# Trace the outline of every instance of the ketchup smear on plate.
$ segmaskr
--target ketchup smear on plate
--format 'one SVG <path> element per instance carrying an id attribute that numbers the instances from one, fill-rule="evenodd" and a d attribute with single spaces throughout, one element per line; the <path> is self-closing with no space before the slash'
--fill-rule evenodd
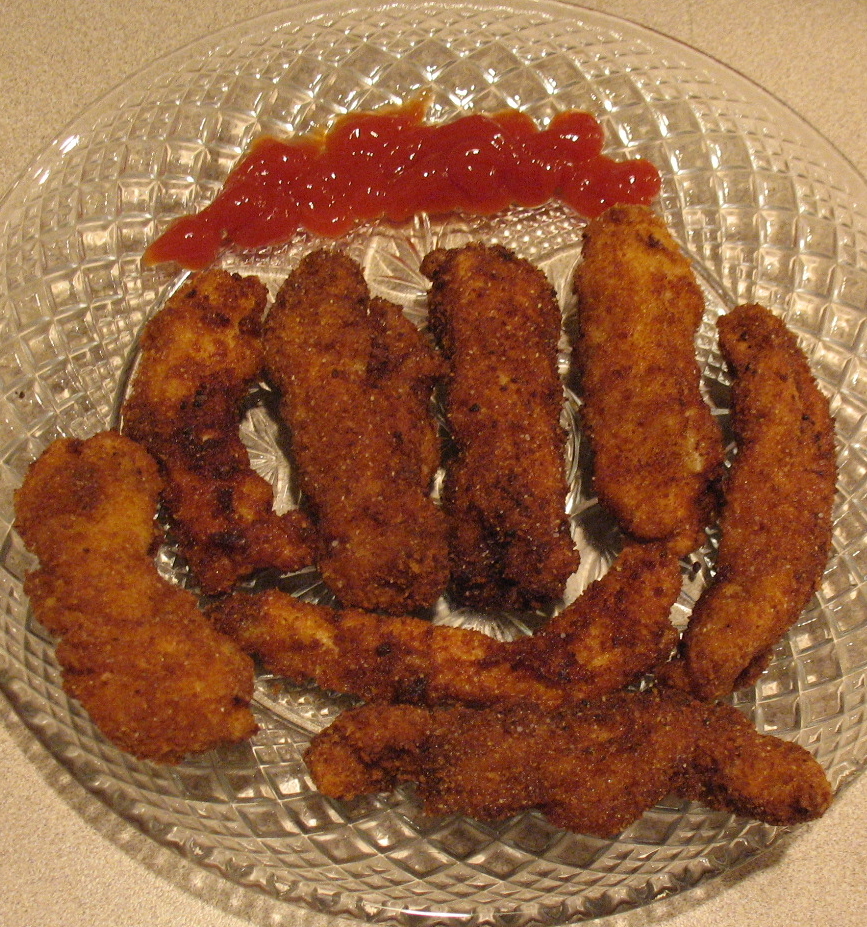
<path id="1" fill-rule="evenodd" d="M 224 248 L 257 249 L 287 241 L 300 228 L 335 239 L 366 220 L 385 219 L 400 223 L 421 212 L 437 215 L 458 211 L 489 215 L 513 205 L 532 207 L 556 198 L 591 219 L 615 203 L 648 204 L 660 190 L 660 178 L 655 166 L 641 158 L 618 162 L 602 154 L 603 130 L 589 113 L 570 111 L 555 114 L 547 128 L 540 130 L 529 116 L 513 109 L 490 115 L 468 115 L 447 123 L 424 124 L 425 104 L 419 100 L 388 110 L 343 115 L 328 131 L 287 140 L 264 136 L 256 140 L 229 175 L 216 199 L 199 213 L 179 218 L 147 248 L 143 262 L 151 265 L 172 260 L 193 271 L 210 265 Z"/>

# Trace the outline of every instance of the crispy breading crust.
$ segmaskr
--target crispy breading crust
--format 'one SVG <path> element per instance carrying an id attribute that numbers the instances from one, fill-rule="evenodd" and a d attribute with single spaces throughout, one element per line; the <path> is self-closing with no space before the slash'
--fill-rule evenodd
<path id="1" fill-rule="evenodd" d="M 154 516 L 161 484 L 156 462 L 139 445 L 112 431 L 85 440 L 61 439 L 53 443 L 31 467 L 15 497 L 16 527 L 28 547 L 39 558 L 40 567 L 29 574 L 24 585 L 36 618 L 52 633 L 61 637 L 57 650 L 65 690 L 82 704 L 104 736 L 136 757 L 167 763 L 178 763 L 185 755 L 250 738 L 257 728 L 248 706 L 253 691 L 253 663 L 230 639 L 215 631 L 200 612 L 194 595 L 160 578 L 151 556 L 158 537 Z"/>
<path id="2" fill-rule="evenodd" d="M 430 406 L 431 393 L 441 370 L 439 359 L 420 331 L 392 303 L 370 297 L 359 265 L 337 251 L 316 251 L 305 256 L 282 287 L 266 320 L 265 343 L 268 376 L 282 393 L 280 411 L 291 432 L 292 453 L 299 472 L 299 481 L 321 534 L 318 566 L 326 583 L 342 604 L 400 614 L 431 606 L 444 590 L 449 575 L 444 518 L 430 496 L 432 480 L 440 462 L 439 439 Z"/>
<path id="3" fill-rule="evenodd" d="M 797 823 L 820 816 L 829 806 L 832 792 L 821 767 L 804 748 L 761 735 L 731 706 L 710 707 L 672 690 L 620 692 L 594 702 L 580 703 L 554 712 L 531 705 L 479 710 L 465 707 L 429 708 L 374 703 L 347 711 L 313 739 L 304 757 L 320 792 L 343 801 L 365 793 L 388 790 L 403 781 L 416 781 L 427 814 L 461 813 L 488 820 L 503 818 L 529 808 L 538 808 L 554 825 L 597 836 L 614 837 L 670 792 L 708 800 L 711 805 L 777 824 Z"/>
<path id="4" fill-rule="evenodd" d="M 272 672 L 300 682 L 313 680 L 323 688 L 378 700 L 391 700 L 430 705 L 454 702 L 477 706 L 534 703 L 550 707 L 611 692 L 633 682 L 670 657 L 678 636 L 668 616 L 682 586 L 678 559 L 661 546 L 632 545 L 623 552 L 605 576 L 588 587 L 580 596 L 533 636 L 505 643 L 473 630 L 441 626 L 410 617 L 383 617 L 356 610 L 337 611 L 300 600 L 274 589 L 261 594 L 239 593 L 213 605 L 208 612 L 211 621 Z"/>
<path id="5" fill-rule="evenodd" d="M 700 392 L 700 373 L 695 355 L 695 336 L 704 311 L 704 300 L 689 263 L 676 244 L 662 220 L 646 207 L 614 206 L 585 227 L 582 259 L 573 276 L 578 305 L 577 329 L 572 358 L 580 380 L 582 424 L 593 450 L 593 481 L 598 496 L 628 534 L 644 540 L 670 540 L 682 555 L 700 545 L 716 504 L 714 486 L 721 473 L 724 451 L 720 430 Z"/>
<path id="6" fill-rule="evenodd" d="M 449 364 L 445 394 L 446 418 L 456 452 L 447 469 L 443 502 L 448 516 L 453 588 L 457 603 L 481 609 L 539 607 L 561 598 L 567 577 L 578 568 L 578 558 L 566 516 L 565 435 L 560 423 L 564 392 L 556 365 L 562 316 L 553 290 L 542 271 L 501 247 L 471 244 L 463 248 L 433 251 L 422 260 L 421 271 L 432 280 L 428 301 L 430 325 Z"/>
<path id="7" fill-rule="evenodd" d="M 304 757 L 317 788 L 330 797 L 347 799 L 370 792 L 387 790 L 406 780 L 416 781 L 426 814 L 460 813 L 486 820 L 503 819 L 528 808 L 538 808 L 554 825 L 598 836 L 615 836 L 667 794 L 686 769 L 694 741 L 693 725 L 684 723 L 677 704 L 654 697 L 619 692 L 604 701 L 553 712 L 530 705 L 478 710 L 462 707 L 430 709 L 374 703 L 344 712 L 330 727 L 314 737 Z"/>
<path id="8" fill-rule="evenodd" d="M 826 811 L 832 800 L 831 787 L 821 767 L 809 752 L 796 743 L 757 733 L 748 719 L 728 704 L 708 704 L 699 709 L 693 706 L 691 710 L 699 713 L 702 725 L 688 772 L 675 789 L 680 796 L 701 802 L 710 808 L 729 811 L 774 825 L 789 826 L 815 819 Z"/>
<path id="9" fill-rule="evenodd" d="M 827 399 L 819 389 L 795 337 L 780 319 L 760 305 L 743 305 L 722 316 L 718 324 L 722 352 L 735 372 L 732 394 L 732 422 L 738 449 L 725 484 L 725 499 L 715 579 L 697 602 L 681 644 L 687 687 L 700 698 L 721 698 L 740 687 L 752 684 L 765 667 L 773 646 L 799 617 L 819 583 L 830 552 L 833 503 L 836 483 L 834 427 Z"/>
<path id="10" fill-rule="evenodd" d="M 173 521 L 179 547 L 205 593 L 227 592 L 238 580 L 266 567 L 292 572 L 311 564 L 313 557 L 311 529 L 306 517 L 296 510 L 277 516 L 271 485 L 251 468 L 248 454 L 238 434 L 243 401 L 263 370 L 261 323 L 268 294 L 258 278 L 233 275 L 216 268 L 192 277 L 170 298 L 160 312 L 144 326 L 138 370 L 123 410 L 123 432 L 145 446 L 159 461 L 167 481 L 163 500 Z"/>

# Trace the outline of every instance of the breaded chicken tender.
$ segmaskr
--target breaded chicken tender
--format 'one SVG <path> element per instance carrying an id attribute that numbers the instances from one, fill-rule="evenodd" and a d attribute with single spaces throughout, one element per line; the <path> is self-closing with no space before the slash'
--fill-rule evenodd
<path id="1" fill-rule="evenodd" d="M 552 709 L 566 702 L 595 697 L 630 684 L 670 657 L 678 636 L 668 616 L 682 586 L 678 558 L 661 546 L 632 545 L 624 550 L 607 573 L 533 636 L 503 643 L 475 630 L 436 625 L 413 617 L 386 617 L 356 610 L 339 611 L 301 601 L 276 589 L 260 593 L 238 593 L 210 607 L 209 618 L 271 672 L 299 682 L 314 681 L 323 688 L 371 699 L 433 705 L 454 702 L 477 706 L 535 703 Z"/>
<path id="2" fill-rule="evenodd" d="M 117 746 L 138 757 L 164 763 L 178 763 L 185 755 L 249 738 L 257 728 L 248 706 L 253 690 L 253 663 L 230 639 L 214 630 L 198 609 L 195 596 L 159 576 L 151 555 L 159 537 L 154 517 L 162 482 L 155 462 L 140 445 L 114 432 L 104 432 L 86 440 L 59 439 L 32 465 L 15 497 L 16 528 L 41 565 L 24 582 L 35 617 L 60 640 L 56 651 L 67 693 L 80 701 L 102 733 Z"/>
<path id="3" fill-rule="evenodd" d="M 583 257 L 574 274 L 574 290 L 577 297 L 577 332 L 573 349 L 574 365 L 580 379 L 582 424 L 593 452 L 593 478 L 596 494 L 628 535 L 645 540 L 669 540 L 682 555 L 699 546 L 716 505 L 715 484 L 720 475 L 725 452 L 721 432 L 700 392 L 700 373 L 695 354 L 695 335 L 704 313 L 704 300 L 689 263 L 678 248 L 662 220 L 644 206 L 614 206 L 585 227 Z"/>
<path id="4" fill-rule="evenodd" d="M 281 393 L 281 414 L 291 433 L 292 452 L 301 484 L 320 536 L 318 567 L 326 584 L 343 605 L 400 614 L 430 607 L 444 591 L 449 576 L 444 517 L 431 497 L 432 481 L 440 463 L 439 437 L 430 404 L 433 388 L 441 370 L 439 359 L 423 335 L 391 302 L 371 297 L 358 264 L 340 252 L 320 250 L 305 256 L 283 285 L 266 320 L 265 343 L 268 376 Z"/>
<path id="5" fill-rule="evenodd" d="M 578 559 L 566 515 L 565 434 L 560 422 L 564 394 L 556 363 L 562 316 L 552 287 L 542 271 L 502 247 L 471 244 L 458 249 L 433 251 L 422 260 L 421 271 L 432 280 L 428 301 L 430 326 L 449 364 L 445 394 L 445 413 L 455 453 L 447 468 L 443 501 L 448 518 L 454 602 L 479 609 L 542 607 L 562 597 L 567 577 L 577 569 Z"/>
<path id="6" fill-rule="evenodd" d="M 738 449 L 725 484 L 725 498 L 715 577 L 694 608 L 681 644 L 686 688 L 704 699 L 720 698 L 755 681 L 766 666 L 774 646 L 800 616 L 818 586 L 830 552 L 833 503 L 836 483 L 834 427 L 827 400 L 817 385 L 792 332 L 766 308 L 756 305 L 742 305 L 720 318 L 718 325 L 722 352 L 734 371 L 732 394 L 732 423 Z"/>
<path id="7" fill-rule="evenodd" d="M 426 814 L 463 814 L 494 821 L 534 807 L 556 826 L 601 837 L 614 837 L 669 793 L 706 800 L 713 806 L 776 824 L 792 824 L 819 817 L 831 802 L 831 788 L 820 765 L 801 747 L 758 734 L 732 706 L 711 707 L 668 689 L 644 692 L 619 692 L 596 701 L 569 706 L 554 712 L 531 705 L 494 709 L 459 707 L 430 708 L 372 703 L 345 712 L 313 739 L 304 757 L 317 788 L 329 797 L 346 800 L 368 793 L 388 790 L 405 781 L 416 781 Z M 757 788 L 769 797 L 755 799 Z"/>
<path id="8" fill-rule="evenodd" d="M 146 326 L 141 339 L 141 355 L 130 395 L 123 408 L 123 432 L 146 447 L 160 463 L 167 483 L 163 498 L 177 535 L 178 546 L 205 594 L 227 592 L 238 580 L 267 567 L 291 573 L 311 564 L 314 556 L 308 519 L 296 509 L 277 516 L 271 485 L 251 468 L 248 452 L 238 436 L 243 402 L 261 374 L 264 361 L 261 339 L 261 324 L 268 293 L 257 277 L 241 277 L 216 268 L 193 277 L 182 286 Z"/>

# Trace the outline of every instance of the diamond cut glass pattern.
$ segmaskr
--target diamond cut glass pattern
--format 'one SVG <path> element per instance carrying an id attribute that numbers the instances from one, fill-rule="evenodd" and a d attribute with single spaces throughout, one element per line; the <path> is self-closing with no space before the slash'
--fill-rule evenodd
<path id="1" fill-rule="evenodd" d="M 260 133 L 309 132 L 347 111 L 397 103 L 425 93 L 431 120 L 518 106 L 542 124 L 564 108 L 590 109 L 601 122 L 613 157 L 649 157 L 664 177 L 658 207 L 695 264 L 709 307 L 697 343 L 708 398 L 725 422 L 728 378 L 716 347 L 713 323 L 720 313 L 741 301 L 767 302 L 796 331 L 836 415 L 841 467 L 832 557 L 818 594 L 755 688 L 734 697 L 760 729 L 800 742 L 814 753 L 838 788 L 861 770 L 867 757 L 867 500 L 865 316 L 867 297 L 867 186 L 827 142 L 767 94 L 710 59 L 640 27 L 564 4 L 518 1 L 494 4 L 399 2 L 361 7 L 311 2 L 215 35 L 155 63 L 83 115 L 37 159 L 0 206 L 0 527 L 3 531 L 0 684 L 22 718 L 62 764 L 107 805 L 162 843 L 235 881 L 304 908 L 375 923 L 460 922 L 516 927 L 577 922 L 622 911 L 684 889 L 759 853 L 780 837 L 779 829 L 673 800 L 661 803 L 614 841 L 561 832 L 532 812 L 498 823 L 422 815 L 411 786 L 341 804 L 315 792 L 301 755 L 312 734 L 353 701 L 263 675 L 258 679 L 255 710 L 261 729 L 254 740 L 165 769 L 137 762 L 108 745 L 62 689 L 51 643 L 29 613 L 21 581 L 33 562 L 12 528 L 12 496 L 30 462 L 58 435 L 86 436 L 116 423 L 141 327 L 183 278 L 168 267 L 142 268 L 141 252 L 176 217 L 207 205 L 248 143 Z M 400 227 L 368 224 L 347 235 L 340 245 L 361 262 L 375 292 L 399 302 L 418 325 L 425 325 L 425 285 L 418 266 L 429 249 L 480 239 L 504 244 L 541 266 L 555 285 L 567 320 L 573 309 L 568 280 L 579 254 L 582 219 L 556 204 L 486 217 L 417 218 Z M 565 404 L 571 483 L 567 506 L 584 558 L 569 595 L 607 568 L 616 539 L 589 488 L 574 395 Z M 299 504 L 289 464 L 280 452 L 266 389 L 255 395 L 241 429 L 254 465 L 274 486 L 280 509 Z M 303 232 L 282 247 L 222 258 L 227 269 L 258 273 L 273 292 L 301 255 L 321 242 Z M 527 632 L 527 625 L 510 617 L 452 613 L 442 603 L 433 620 L 479 627 L 504 638 Z M 682 625 L 712 568 L 714 537 L 693 561 L 673 620 Z M 286 589 L 316 601 L 327 595 L 314 571 L 282 579 Z M 185 582 L 184 565 L 169 544 L 157 557 L 162 573 Z"/>

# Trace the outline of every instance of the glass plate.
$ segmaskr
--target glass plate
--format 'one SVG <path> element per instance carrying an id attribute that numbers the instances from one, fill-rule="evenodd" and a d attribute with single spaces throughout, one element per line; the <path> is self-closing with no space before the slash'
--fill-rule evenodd
<path id="1" fill-rule="evenodd" d="M 314 2 L 214 35 L 154 64 L 85 113 L 37 159 L 0 207 L 0 407 L 0 475 L 2 687 L 21 717 L 61 763 L 111 808 L 184 856 L 304 909 L 368 921 L 521 925 L 577 922 L 641 905 L 689 887 L 762 851 L 781 836 L 777 828 L 678 801 L 663 802 L 614 841 L 561 832 L 531 812 L 498 824 L 422 815 L 410 788 L 345 804 L 325 800 L 312 787 L 300 755 L 310 736 L 337 713 L 342 701 L 265 676 L 258 680 L 255 709 L 262 730 L 251 742 L 166 769 L 136 761 L 107 744 L 62 689 L 50 641 L 29 614 L 21 579 L 33 563 L 13 530 L 11 498 L 29 463 L 61 434 L 83 437 L 115 424 L 140 329 L 183 275 L 139 266 L 143 249 L 173 218 L 209 203 L 240 153 L 257 134 L 305 132 L 347 111 L 396 103 L 428 90 L 433 120 L 518 106 L 541 123 L 563 108 L 588 109 L 602 121 L 612 155 L 649 157 L 663 173 L 659 210 L 696 265 L 709 307 L 697 344 L 711 402 L 725 418 L 727 383 L 712 332 L 718 313 L 744 300 L 769 304 L 795 329 L 836 414 L 841 471 L 832 556 L 820 590 L 756 687 L 735 698 L 759 729 L 796 740 L 815 753 L 837 789 L 861 769 L 867 755 L 864 682 L 867 675 L 867 501 L 865 313 L 867 298 L 867 186 L 846 161 L 805 123 L 756 86 L 702 54 L 639 27 L 557 2 L 402 2 L 360 6 Z M 568 274 L 577 258 L 583 221 L 563 207 L 550 205 L 483 218 L 418 219 L 401 227 L 364 225 L 341 242 L 363 264 L 374 291 L 402 303 L 413 318 L 424 321 L 424 284 L 417 267 L 426 250 L 479 238 L 502 242 L 547 270 L 569 314 Z M 589 495 L 571 396 L 564 417 L 569 430 L 571 488 L 568 507 L 585 558 L 570 595 L 603 570 L 610 558 L 610 527 Z M 276 449 L 272 421 L 257 405 L 242 426 L 255 465 L 275 483 L 279 506 L 292 503 L 289 468 Z M 281 248 L 222 259 L 230 269 L 259 273 L 272 291 L 315 238 L 303 233 Z M 674 619 L 682 623 L 707 574 L 713 544 L 684 567 L 687 582 Z M 526 630 L 513 616 L 452 615 L 442 602 L 435 620 L 473 624 L 508 636 Z M 284 582 L 301 595 L 322 596 L 315 574 L 305 573 Z M 160 568 L 183 582 L 183 569 L 165 549 Z"/>

